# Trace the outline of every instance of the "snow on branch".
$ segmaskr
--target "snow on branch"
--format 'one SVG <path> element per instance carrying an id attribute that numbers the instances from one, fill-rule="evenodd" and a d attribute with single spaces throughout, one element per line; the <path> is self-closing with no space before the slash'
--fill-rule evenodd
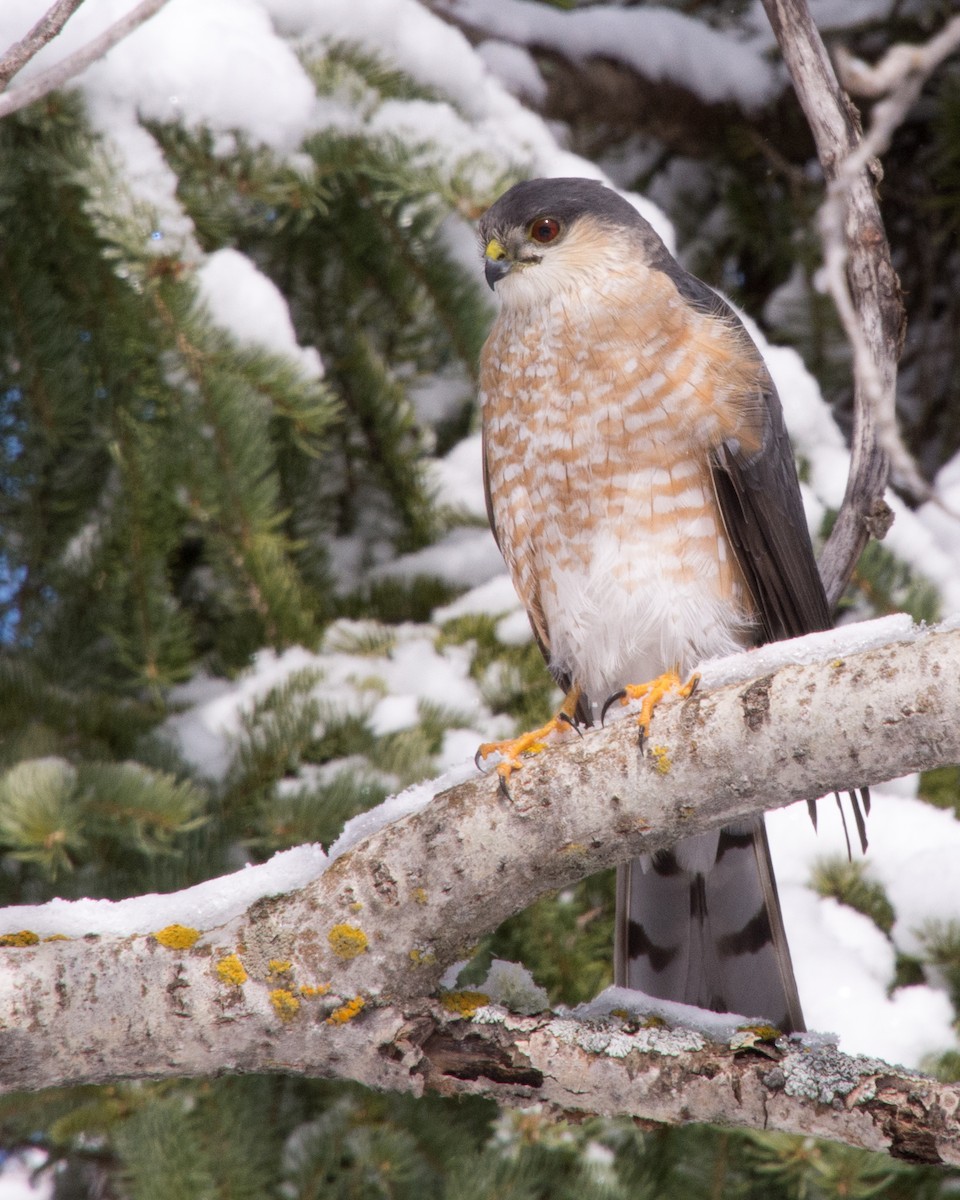
<path id="1" fill-rule="evenodd" d="M 178 924 L 131 937 L 96 936 L 39 942 L 29 931 L 5 936 L 0 984 L 0 1091 L 134 1078 L 272 1070 L 352 1078 L 380 1088 L 484 1092 L 513 1103 L 541 1100 L 565 1112 L 626 1113 L 655 1120 L 717 1121 L 809 1132 L 928 1161 L 960 1162 L 957 1091 L 872 1061 L 847 1058 L 823 1047 L 729 1048 L 684 1030 L 652 1031 L 611 1015 L 604 1020 L 496 1014 L 466 993 L 431 1002 L 443 972 L 485 933 L 544 893 L 622 860 L 751 812 L 960 760 L 960 630 L 902 632 L 906 640 L 844 655 L 826 634 L 779 645 L 782 666 L 744 654 L 710 675 L 688 701 L 663 702 L 643 756 L 630 719 L 575 737 L 530 761 L 511 779 L 512 799 L 504 798 L 491 777 L 477 777 L 438 795 L 420 811 L 374 832 L 299 891 L 261 899 L 236 919 L 204 932 Z M 763 674 L 744 679 L 752 660 Z M 709 688 L 710 677 L 735 681 Z"/>

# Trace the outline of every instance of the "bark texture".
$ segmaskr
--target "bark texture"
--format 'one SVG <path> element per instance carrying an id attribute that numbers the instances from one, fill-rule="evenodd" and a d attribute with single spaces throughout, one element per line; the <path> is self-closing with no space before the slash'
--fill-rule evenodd
<path id="1" fill-rule="evenodd" d="M 658 708 L 646 754 L 639 754 L 633 721 L 625 720 L 549 750 L 513 777 L 509 801 L 486 776 L 439 794 L 424 810 L 380 830 L 301 891 L 262 900 L 234 922 L 202 933 L 174 928 L 139 937 L 83 939 L 7 946 L 0 978 L 0 1089 L 7 1091 L 131 1078 L 278 1070 L 350 1078 L 385 1089 L 480 1090 L 508 1102 L 544 1101 L 566 1112 L 624 1113 L 655 1121 L 709 1121 L 808 1132 L 927 1161 L 960 1162 L 955 1090 L 889 1067 L 799 1045 L 739 1053 L 706 1043 L 698 1032 L 639 1029 L 614 1017 L 597 1025 L 545 1015 L 525 1018 L 479 1012 L 470 1020 L 456 1019 L 475 1003 L 456 1001 L 451 1015 L 429 1000 L 443 969 L 509 914 L 586 874 L 750 812 L 960 759 L 960 631 L 954 630 L 808 665 L 793 665 Z"/>

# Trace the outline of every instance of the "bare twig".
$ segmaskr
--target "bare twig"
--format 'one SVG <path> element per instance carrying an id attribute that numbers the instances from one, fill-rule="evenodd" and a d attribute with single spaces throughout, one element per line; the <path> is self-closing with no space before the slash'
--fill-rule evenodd
<path id="1" fill-rule="evenodd" d="M 820 558 L 820 568 L 830 605 L 837 603 L 870 536 L 884 536 L 891 518 L 883 496 L 889 476 L 889 453 L 880 428 L 895 427 L 896 367 L 904 334 L 904 308 L 871 176 L 861 162 L 855 171 L 844 166 L 860 145 L 859 116 L 837 82 L 832 65 L 804 0 L 762 0 L 815 141 L 828 188 L 828 218 L 840 211 L 839 233 L 828 220 L 824 238 L 827 261 L 826 274 L 853 349 L 853 428 L 850 476 L 838 519 Z"/>
<path id="2" fill-rule="evenodd" d="M 830 603 L 836 603 L 868 538 L 884 534 L 891 518 L 882 498 L 891 467 L 899 484 L 921 499 L 930 491 L 901 440 L 895 415 L 896 367 L 903 341 L 904 316 L 899 287 L 874 192 L 874 177 L 880 175 L 876 157 L 887 148 L 893 132 L 901 124 L 929 74 L 960 44 L 960 19 L 953 20 L 933 41 L 922 47 L 894 47 L 874 71 L 848 57 L 841 59 L 845 77 L 869 94 L 887 96 L 874 107 L 868 133 L 862 137 L 857 113 L 842 90 L 804 0 L 764 0 L 764 5 L 812 131 L 827 182 L 826 196 L 818 218 L 824 249 L 824 283 L 833 298 L 853 353 L 854 417 L 850 476 L 840 515 L 819 562 Z"/>
<path id="3" fill-rule="evenodd" d="M 0 59 L 0 92 L 4 91 L 13 77 L 50 41 L 58 34 L 70 17 L 84 0 L 58 0 L 53 6 L 29 31 L 24 37 L 9 48 Z"/>
<path id="4" fill-rule="evenodd" d="M 86 45 L 25 84 L 0 95 L 0 118 L 20 109 L 62 86 L 104 55 L 107 51 L 158 12 L 167 0 L 142 0 L 139 4 L 125 16 L 110 26 Z"/>
<path id="5" fill-rule="evenodd" d="M 928 43 L 918 46 L 899 44 L 891 47 L 874 69 L 840 49 L 835 56 L 843 84 L 858 94 L 881 99 L 872 108 L 870 124 L 859 145 L 846 156 L 829 186 L 819 217 L 825 251 L 827 284 L 837 306 L 855 356 L 855 370 L 862 377 L 871 402 L 877 405 L 878 435 L 889 456 L 894 478 L 918 499 L 930 498 L 930 490 L 900 438 L 892 397 L 885 395 L 881 375 L 860 325 L 847 285 L 845 268 L 847 256 L 843 233 L 846 197 L 857 179 L 870 170 L 871 164 L 887 150 L 897 128 L 903 123 L 932 72 L 960 46 L 960 17 L 956 17 Z"/>
<path id="6" fill-rule="evenodd" d="M 936 35 L 926 43 L 917 45 L 899 43 L 889 48 L 880 61 L 872 66 L 853 56 L 843 47 L 839 48 L 835 56 L 841 83 L 852 94 L 876 99 L 898 91 L 906 81 L 917 78 L 922 84 L 945 59 L 960 48 L 960 16 L 956 16 Z M 885 116 L 881 119 L 891 132 L 901 123 L 913 101 L 909 100 L 889 122 Z M 875 110 L 873 123 L 876 127 L 881 121 L 879 112 Z"/>

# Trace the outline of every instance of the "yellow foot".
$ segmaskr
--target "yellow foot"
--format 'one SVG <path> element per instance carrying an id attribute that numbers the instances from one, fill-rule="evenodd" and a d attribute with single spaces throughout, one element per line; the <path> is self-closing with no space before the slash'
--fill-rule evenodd
<path id="1" fill-rule="evenodd" d="M 567 696 L 559 712 L 545 724 L 539 728 L 500 742 L 486 743 L 480 746 L 475 757 L 478 768 L 486 758 L 497 752 L 502 757 L 496 768 L 501 792 L 509 798 L 508 782 L 512 773 L 522 767 L 521 755 L 539 753 L 545 749 L 546 739 L 560 728 L 572 728 L 579 733 L 574 715 L 580 692 L 574 688 Z"/>
<path id="2" fill-rule="evenodd" d="M 692 695 L 699 683 L 701 677 L 694 673 L 685 684 L 681 684 L 680 676 L 676 672 L 670 671 L 647 683 L 627 686 L 607 699 L 601 712 L 601 722 L 612 704 L 619 700 L 623 706 L 635 700 L 642 700 L 641 709 L 638 718 L 639 736 L 641 748 L 649 732 L 650 724 L 654 710 L 665 695 L 673 693 L 684 700 Z"/>

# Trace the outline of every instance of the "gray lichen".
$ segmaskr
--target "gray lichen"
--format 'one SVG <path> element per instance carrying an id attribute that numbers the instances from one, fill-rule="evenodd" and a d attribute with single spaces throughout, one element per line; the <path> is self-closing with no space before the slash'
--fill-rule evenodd
<path id="1" fill-rule="evenodd" d="M 872 1077 L 890 1073 L 891 1065 L 879 1059 L 844 1055 L 834 1046 L 824 1043 L 811 1046 L 804 1046 L 787 1054 L 780 1065 L 785 1078 L 783 1089 L 788 1095 L 805 1098 L 832 1105 L 838 1103 L 852 1091 Z M 868 1086 L 863 1097 L 868 1099 L 874 1092 Z"/>

